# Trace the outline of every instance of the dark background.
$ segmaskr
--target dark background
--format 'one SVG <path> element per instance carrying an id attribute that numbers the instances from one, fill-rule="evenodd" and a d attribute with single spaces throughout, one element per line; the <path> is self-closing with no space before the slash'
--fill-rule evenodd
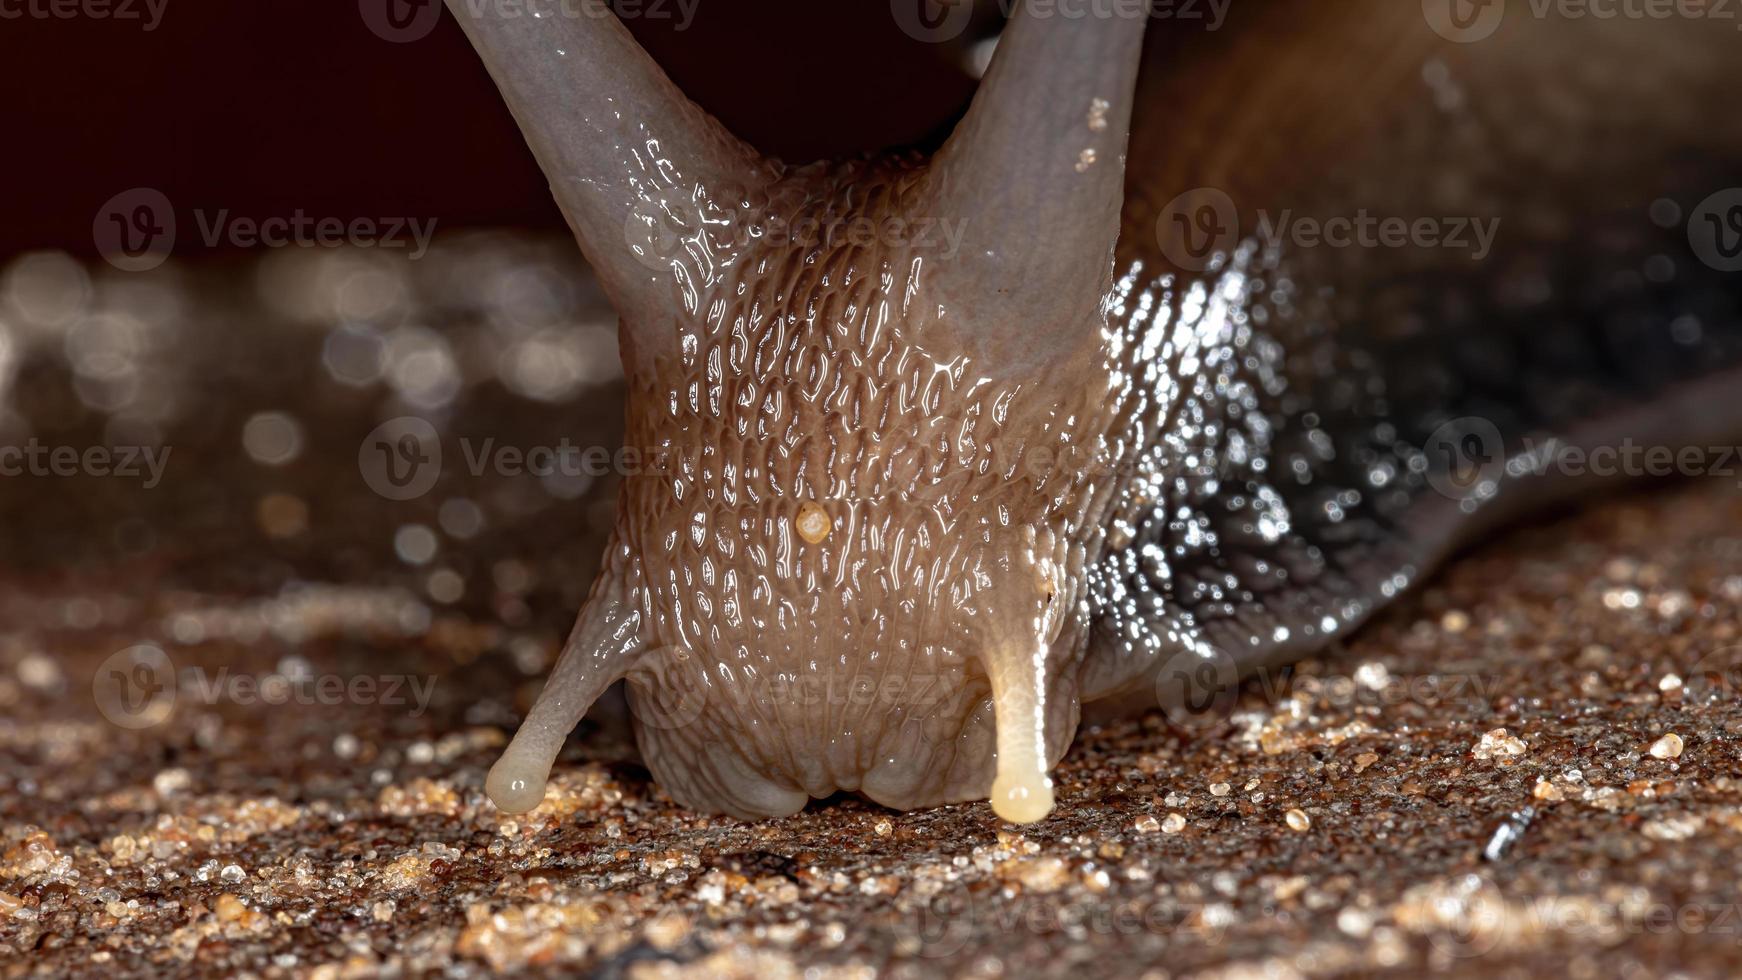
<path id="1" fill-rule="evenodd" d="M 391 44 L 370 31 L 363 7 L 389 0 L 164 0 L 160 23 L 147 33 L 144 0 L 86 0 L 133 5 L 139 20 L 31 17 L 28 6 L 54 0 L 0 0 L 0 28 L 0 170 L 5 179 L 0 256 L 46 246 L 94 259 L 91 223 L 106 200 L 133 187 L 153 187 L 166 193 L 179 213 L 228 209 L 233 217 L 402 217 L 437 220 L 438 232 L 478 226 L 562 228 L 544 181 L 479 60 L 448 11 L 422 40 Z M 675 2 L 661 15 L 625 19 L 632 31 L 689 95 L 760 149 L 795 162 L 935 139 L 964 108 L 974 83 L 961 68 L 961 49 L 918 42 L 900 32 L 886 0 L 693 0 L 694 19 L 681 31 Z M 198 254 L 204 247 L 197 234 L 182 234 L 175 251 Z"/>

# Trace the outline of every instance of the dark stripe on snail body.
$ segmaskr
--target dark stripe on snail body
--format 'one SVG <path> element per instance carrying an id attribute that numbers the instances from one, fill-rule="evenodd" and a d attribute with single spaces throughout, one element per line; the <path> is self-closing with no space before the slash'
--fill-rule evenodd
<path id="1" fill-rule="evenodd" d="M 746 816 L 782 815 L 844 788 L 900 808 L 987 797 L 1005 819 L 1035 821 L 1053 806 L 1049 769 L 1068 747 L 1084 704 L 1150 706 L 1203 685 L 1322 647 L 1423 576 L 1461 542 L 1572 487 L 1572 480 L 1528 474 L 1523 450 L 1551 434 L 1588 447 L 1624 438 L 1697 447 L 1734 431 L 1742 406 L 1726 397 L 1742 332 L 1738 280 L 1685 223 L 1742 173 L 1738 134 L 1713 131 L 1734 40 L 1702 24 L 1514 21 L 1480 44 L 1449 43 L 1414 4 L 1240 4 L 1216 33 L 1156 29 L 1145 58 L 1142 19 L 1045 17 L 1019 6 L 969 112 L 937 155 L 790 168 L 757 155 L 683 98 L 613 19 L 565 16 L 554 2 L 511 17 L 454 7 L 507 99 L 619 313 L 629 393 L 627 439 L 657 462 L 625 484 L 604 571 L 550 681 L 486 785 L 496 803 L 516 812 L 536 805 L 564 736 L 608 684 L 627 678 L 641 749 L 659 782 L 684 804 Z M 1368 221 L 1384 241 L 1314 241 L 1300 217 L 1340 229 Z"/>

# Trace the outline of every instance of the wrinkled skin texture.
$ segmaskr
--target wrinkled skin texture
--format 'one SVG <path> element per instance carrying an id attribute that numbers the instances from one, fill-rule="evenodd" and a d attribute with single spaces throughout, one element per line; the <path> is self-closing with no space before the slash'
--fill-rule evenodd
<path id="1" fill-rule="evenodd" d="M 1035 820 L 1052 805 L 1043 773 L 1066 751 L 1083 709 L 1170 707 L 1182 723 L 1202 719 L 1240 676 L 1340 638 L 1475 534 L 1575 487 L 1568 481 L 1492 471 L 1468 493 L 1445 490 L 1471 417 L 1493 425 L 1495 466 L 1543 435 L 1596 446 L 1628 435 L 1679 446 L 1735 432 L 1742 409 L 1711 403 L 1738 361 L 1738 283 L 1692 255 L 1685 226 L 1648 221 L 1653 201 L 1672 199 L 1683 212 L 1742 175 L 1736 135 L 1706 125 L 1730 74 L 1731 38 L 1705 24 L 1527 23 L 1469 50 L 1436 39 L 1411 3 L 1323 8 L 1280 1 L 1239 9 L 1220 35 L 1153 43 L 1138 96 L 1117 261 L 1084 302 L 1010 301 L 1024 276 L 988 274 L 972 241 L 963 253 L 896 242 L 789 241 L 770 232 L 804 218 L 949 215 L 948 185 L 908 158 L 791 170 L 773 164 L 737 179 L 692 182 L 644 164 L 629 186 L 654 209 L 623 220 L 590 218 L 575 181 L 555 184 L 595 265 L 625 254 L 597 230 L 624 228 L 637 266 L 618 289 L 630 393 L 626 441 L 646 458 L 624 487 L 608 566 L 545 696 L 564 710 L 532 718 L 492 777 L 492 796 L 512 809 L 535 804 L 562 734 L 605 682 L 626 676 L 641 748 L 661 785 L 687 806 L 751 817 L 786 814 L 841 789 L 902 809 L 991 796 L 1004 817 Z M 1490 256 L 1426 246 L 1338 249 L 1253 238 L 1259 209 L 1318 217 L 1356 214 L 1505 220 Z M 1200 186 L 1228 192 L 1246 231 L 1199 268 L 1180 268 L 1166 238 L 1171 200 Z M 1040 235 L 1031 248 L 1059 248 L 1062 296 L 1084 285 L 1074 252 Z M 1346 50 L 1321 66 L 1306 38 L 1335 36 Z M 1062 226 L 1057 242 L 1094 237 Z M 641 132 L 621 144 L 659 145 Z"/>
<path id="2" fill-rule="evenodd" d="M 1105 385 L 1062 392 L 1044 377 L 988 377 L 981 359 L 953 339 L 972 335 L 973 311 L 942 304 L 928 281 L 931 265 L 950 261 L 912 248 L 860 247 L 843 242 L 810 247 L 751 247 L 725 260 L 724 283 L 703 303 L 709 315 L 677 325 L 680 343 L 630 384 L 628 445 L 650 448 L 659 472 L 631 479 L 623 492 L 619 535 L 624 586 L 647 612 L 643 624 L 665 683 L 697 694 L 680 725 L 644 686 L 632 690 L 637 715 L 644 750 L 663 785 L 685 802 L 747 813 L 784 813 L 843 788 L 901 809 L 986 796 L 990 789 L 993 721 L 985 657 L 1004 647 L 1045 648 L 1047 764 L 1061 756 L 1077 723 L 1075 683 L 1088 635 L 1082 569 L 1101 549 L 1123 422 L 1119 393 Z M 832 211 L 869 199 L 858 214 L 911 210 L 912 172 L 897 165 L 876 174 L 855 166 L 800 175 L 768 196 L 799 201 L 796 211 Z M 809 502 L 827 513 L 828 535 L 812 542 L 795 529 L 800 508 Z M 1039 617 L 1048 623 L 1039 638 L 1008 627 Z M 1082 357 L 1104 358 L 1100 345 L 1086 345 Z M 1075 376 L 1107 375 L 1099 364 Z"/>

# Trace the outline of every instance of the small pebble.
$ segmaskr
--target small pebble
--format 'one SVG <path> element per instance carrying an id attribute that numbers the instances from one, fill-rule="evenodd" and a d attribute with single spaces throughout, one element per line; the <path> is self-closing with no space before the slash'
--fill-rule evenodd
<path id="1" fill-rule="evenodd" d="M 1369 912 L 1352 906 L 1341 908 L 1338 914 L 1336 922 L 1340 931 L 1354 938 L 1364 938 L 1372 932 L 1375 917 Z"/>
<path id="2" fill-rule="evenodd" d="M 1684 743 L 1680 736 L 1672 732 L 1664 735 L 1658 739 L 1650 746 L 1649 751 L 1652 756 L 1659 759 L 1673 759 L 1678 757 L 1682 754 Z"/>
<path id="3" fill-rule="evenodd" d="M 1296 832 L 1304 832 L 1312 827 L 1310 817 L 1301 809 L 1295 808 L 1287 811 L 1285 818 L 1287 825 Z"/>
<path id="4" fill-rule="evenodd" d="M 1136 820 L 1134 826 L 1135 830 L 1141 833 L 1152 833 L 1158 831 L 1161 826 L 1160 822 L 1152 815 L 1145 815 Z"/>
<path id="5" fill-rule="evenodd" d="M 886 819 L 882 819 L 875 824 L 873 829 L 876 835 L 883 837 L 890 836 L 893 828 L 891 822 Z"/>
<path id="6" fill-rule="evenodd" d="M 1488 759 L 1496 757 L 1514 757 L 1523 755 L 1527 750 L 1527 744 L 1520 739 L 1510 735 L 1506 728 L 1496 728 L 1484 734 L 1472 750 L 1477 759 Z"/>
<path id="7" fill-rule="evenodd" d="M 192 777 L 186 769 L 177 767 L 163 770 L 157 773 L 153 779 L 153 789 L 160 796 L 166 797 L 185 790 L 192 785 Z"/>
<path id="8" fill-rule="evenodd" d="M 241 901 L 233 894 L 226 893 L 219 896 L 214 903 L 214 913 L 220 921 L 228 922 L 235 921 L 243 917 L 247 910 Z"/>
<path id="9" fill-rule="evenodd" d="M 1217 797 L 1224 797 L 1228 795 L 1231 789 L 1229 784 L 1224 782 L 1219 782 L 1211 785 L 1209 788 L 1211 795 Z"/>
<path id="10" fill-rule="evenodd" d="M 1170 813 L 1165 817 L 1161 823 L 1161 829 L 1164 833 L 1175 834 L 1183 830 L 1186 824 L 1185 818 L 1180 813 Z"/>
<path id="11" fill-rule="evenodd" d="M 1441 621 L 1441 626 L 1447 633 L 1458 634 L 1467 630 L 1470 624 L 1470 617 L 1465 612 L 1453 610 L 1443 614 Z"/>

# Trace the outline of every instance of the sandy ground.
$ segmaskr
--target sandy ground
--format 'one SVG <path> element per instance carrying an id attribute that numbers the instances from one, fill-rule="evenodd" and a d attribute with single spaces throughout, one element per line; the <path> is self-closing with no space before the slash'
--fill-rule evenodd
<path id="1" fill-rule="evenodd" d="M 481 794 L 482 776 L 547 668 L 590 574 L 609 509 L 610 480 L 575 488 L 446 468 L 435 492 L 411 501 L 383 500 L 358 479 L 357 448 L 371 425 L 423 397 L 431 329 L 455 374 L 453 433 L 610 439 L 617 388 L 608 376 L 562 386 L 512 373 L 532 315 L 451 298 L 412 335 L 388 298 L 379 375 L 335 384 L 331 312 L 243 306 L 249 319 L 186 315 L 187 333 L 131 355 L 146 382 L 180 371 L 184 401 L 154 424 L 176 453 L 161 485 L 45 477 L 0 481 L 9 534 L 0 565 L 0 976 L 339 976 L 590 972 L 608 976 L 1198 976 L 1731 976 L 1742 970 L 1742 709 L 1742 498 L 1733 475 L 1651 485 L 1509 533 L 1464 557 L 1337 651 L 1245 686 L 1238 701 L 1191 717 L 1154 715 L 1083 734 L 1060 769 L 1056 814 L 1018 832 L 977 803 L 903 815 L 843 797 L 781 822 L 750 823 L 683 812 L 654 787 L 620 738 L 595 725 L 571 742 L 545 805 L 520 818 L 500 815 Z M 93 406 L 76 342 L 39 347 L 41 371 L 16 387 L 14 410 L 47 442 L 115 435 L 114 405 Z M 589 300 L 568 295 L 550 315 L 601 329 Z M 110 301 L 94 281 L 82 317 Z"/>

